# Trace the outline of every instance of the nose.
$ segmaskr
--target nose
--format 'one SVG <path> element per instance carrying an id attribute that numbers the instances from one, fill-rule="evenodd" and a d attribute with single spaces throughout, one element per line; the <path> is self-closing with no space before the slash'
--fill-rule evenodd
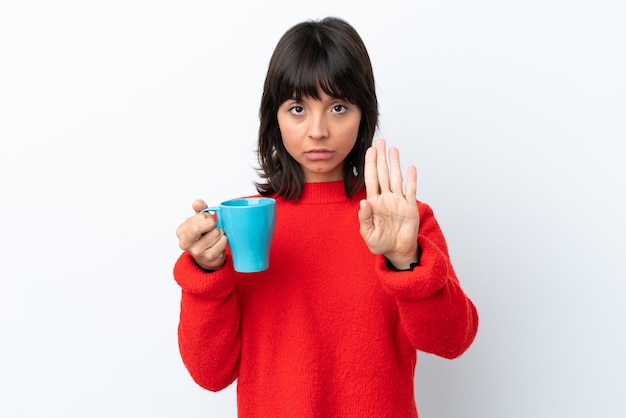
<path id="1" fill-rule="evenodd" d="M 313 114 L 310 118 L 310 122 L 308 132 L 309 137 L 313 139 L 323 139 L 328 137 L 328 127 L 326 119 L 323 114 Z"/>

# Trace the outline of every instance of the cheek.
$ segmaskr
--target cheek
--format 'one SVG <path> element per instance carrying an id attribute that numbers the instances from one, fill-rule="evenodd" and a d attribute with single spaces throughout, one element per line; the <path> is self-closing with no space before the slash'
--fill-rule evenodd
<path id="1" fill-rule="evenodd" d="M 304 139 L 306 136 L 306 130 L 304 130 L 302 125 L 287 122 L 281 124 L 279 120 L 279 128 L 281 135 L 282 141 L 284 146 L 289 153 L 293 155 L 292 151 L 296 151 L 303 143 Z"/>
<path id="2" fill-rule="evenodd" d="M 361 123 L 361 114 L 359 111 L 358 115 L 355 115 L 355 116 L 351 122 L 350 127 L 351 133 L 355 138 L 358 136 L 359 130 Z"/>
<path id="3" fill-rule="evenodd" d="M 293 129 L 287 121 L 280 117 L 277 118 L 278 122 L 278 125 L 281 136 L 283 140 L 291 138 L 294 136 Z"/>
<path id="4" fill-rule="evenodd" d="M 282 141 L 285 148 L 290 152 L 290 150 L 293 144 L 293 135 L 289 128 L 285 127 L 280 127 L 280 132 Z"/>
<path id="5" fill-rule="evenodd" d="M 346 144 L 349 144 L 351 149 L 355 145 L 358 140 L 359 128 L 359 124 L 358 122 L 350 125 L 343 130 L 342 135 Z"/>
<path id="6" fill-rule="evenodd" d="M 289 126 L 281 125 L 279 123 L 279 129 L 283 146 L 289 155 L 293 156 L 298 153 L 296 151 L 297 145 L 296 135 L 293 131 Z"/>

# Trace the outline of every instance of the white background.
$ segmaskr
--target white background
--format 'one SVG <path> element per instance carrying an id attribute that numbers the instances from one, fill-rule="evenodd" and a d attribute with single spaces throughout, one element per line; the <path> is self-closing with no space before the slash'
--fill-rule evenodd
<path id="1" fill-rule="evenodd" d="M 626 267 L 625 180 L 626 134 L 626 3 L 620 0 L 493 0 L 297 2 L 121 1 L 34 1 L 3 2 L 0 8 L 0 413 L 1 417 L 236 417 L 234 385 L 215 395 L 193 384 L 178 356 L 176 336 L 179 292 L 170 272 L 179 252 L 174 230 L 191 212 L 190 203 L 199 196 L 212 203 L 253 192 L 258 106 L 267 63 L 278 38 L 295 22 L 330 15 L 342 16 L 356 27 L 368 46 L 376 74 L 381 114 L 380 135 L 401 150 L 402 162 L 419 167 L 419 198 L 432 206 L 444 230 L 461 283 L 480 311 L 480 329 L 475 343 L 464 356 L 452 362 L 421 353 L 416 373 L 416 396 L 421 418 L 626 417 Z"/>

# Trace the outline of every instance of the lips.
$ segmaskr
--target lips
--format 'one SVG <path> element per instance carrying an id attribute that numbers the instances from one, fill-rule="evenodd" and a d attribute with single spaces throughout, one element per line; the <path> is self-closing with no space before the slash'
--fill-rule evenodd
<path id="1" fill-rule="evenodd" d="M 335 152 L 325 149 L 313 149 L 315 150 L 310 150 L 305 152 L 305 156 L 306 155 L 308 159 L 315 161 L 328 159 L 332 157 L 334 153 Z"/>

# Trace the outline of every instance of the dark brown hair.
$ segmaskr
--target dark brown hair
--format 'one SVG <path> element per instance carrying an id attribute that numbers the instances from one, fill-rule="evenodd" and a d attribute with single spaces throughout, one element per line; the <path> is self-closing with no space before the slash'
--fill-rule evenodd
<path id="1" fill-rule="evenodd" d="M 363 172 L 365 152 L 371 145 L 378 121 L 378 105 L 371 62 L 363 41 L 354 28 L 343 20 L 330 17 L 317 21 L 306 21 L 293 26 L 280 39 L 271 58 L 264 86 L 260 109 L 260 122 L 258 143 L 259 175 L 266 182 L 256 184 L 258 192 L 263 195 L 276 194 L 295 201 L 301 197 L 304 179 L 299 164 L 289 155 L 283 144 L 277 117 L 278 109 L 283 102 L 295 96 L 297 101 L 304 97 L 319 98 L 319 90 L 330 96 L 360 106 L 361 118 L 357 141 L 345 160 L 343 174 L 346 195 L 350 196 L 364 186 Z"/>

